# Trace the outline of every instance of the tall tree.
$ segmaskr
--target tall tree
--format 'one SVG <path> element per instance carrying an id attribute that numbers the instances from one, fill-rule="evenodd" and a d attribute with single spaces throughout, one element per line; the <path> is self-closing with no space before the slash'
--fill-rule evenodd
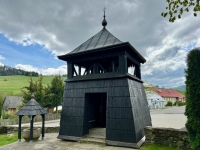
<path id="1" fill-rule="evenodd" d="M 50 94 L 49 98 L 51 99 L 51 103 L 53 107 L 56 107 L 56 113 L 58 113 L 58 106 L 62 104 L 63 95 L 64 89 L 64 83 L 62 77 L 59 75 L 57 75 L 52 79 L 50 88 L 48 89 L 50 90 L 49 94 Z"/>
<path id="2" fill-rule="evenodd" d="M 21 90 L 23 95 L 24 101 L 22 102 L 27 103 L 31 98 L 31 96 L 34 92 L 35 98 L 35 100 L 39 103 L 40 103 L 41 106 L 45 107 L 45 105 L 46 105 L 44 101 L 45 95 L 45 87 L 43 86 L 42 79 L 43 81 L 43 76 L 41 75 L 38 80 L 38 81 L 33 82 L 32 75 L 30 75 L 29 86 L 23 87 Z"/>
<path id="3" fill-rule="evenodd" d="M 187 58 L 187 69 L 185 70 L 186 76 L 186 108 L 185 115 L 187 116 L 187 120 L 186 127 L 188 131 L 189 137 L 190 142 L 193 149 L 195 150 L 199 150 L 200 148 L 200 128 L 199 130 L 200 124 L 200 112 L 199 114 L 200 106 L 200 62 L 200 48 L 196 48 L 192 50 L 191 50 L 188 55 Z"/>
<path id="4" fill-rule="evenodd" d="M 184 12 L 189 12 L 190 8 L 194 9 L 193 10 L 193 13 L 195 17 L 197 16 L 197 12 L 199 12 L 200 10 L 200 0 L 166 0 L 166 1 L 168 4 L 167 8 L 166 6 L 167 12 L 163 12 L 160 14 L 164 17 L 168 16 L 169 14 L 169 22 L 173 22 L 176 20 L 177 16 L 179 20 Z"/>

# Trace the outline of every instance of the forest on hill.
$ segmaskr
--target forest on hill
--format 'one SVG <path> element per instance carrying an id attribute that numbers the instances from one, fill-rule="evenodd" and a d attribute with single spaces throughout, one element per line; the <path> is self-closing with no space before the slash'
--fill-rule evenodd
<path id="1" fill-rule="evenodd" d="M 28 75 L 33 74 L 31 75 L 36 77 L 39 76 L 39 73 L 31 71 L 26 71 L 19 69 L 14 68 L 4 65 L 5 66 L 0 66 L 0 76 L 8 76 L 17 75 L 21 75 L 30 76 Z"/>

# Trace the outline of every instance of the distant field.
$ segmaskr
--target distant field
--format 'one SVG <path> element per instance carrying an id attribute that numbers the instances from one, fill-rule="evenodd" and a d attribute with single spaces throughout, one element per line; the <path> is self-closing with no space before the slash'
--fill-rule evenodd
<path id="1" fill-rule="evenodd" d="M 0 91 L 4 91 L 7 92 L 11 91 L 15 94 L 19 94 L 21 92 L 21 88 L 29 85 L 30 76 L 29 78 L 29 76 L 25 76 L 17 75 L 15 76 L 0 76 Z M 43 79 L 43 85 L 45 86 L 49 84 L 50 84 L 50 83 L 53 78 L 53 76 L 44 76 Z M 39 77 L 32 77 L 34 82 L 35 81 L 38 80 Z M 66 78 L 67 77 L 63 77 L 64 81 Z"/>

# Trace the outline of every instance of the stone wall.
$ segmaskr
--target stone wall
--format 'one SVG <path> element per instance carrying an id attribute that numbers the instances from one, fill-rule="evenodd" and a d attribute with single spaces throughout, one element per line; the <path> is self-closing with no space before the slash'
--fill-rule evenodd
<path id="1" fill-rule="evenodd" d="M 182 131 L 177 129 L 167 128 L 160 128 L 148 126 L 146 128 L 145 126 L 145 131 L 146 139 L 145 144 L 156 144 L 160 145 L 173 147 L 182 149 L 183 150 L 187 150 L 191 149 L 190 144 L 188 140 L 188 132 L 186 131 Z"/>
<path id="2" fill-rule="evenodd" d="M 10 125 L 14 125 L 19 123 L 19 118 L 17 117 L 18 118 L 8 119 L 4 119 L 0 120 L 0 125 L 3 126 Z M 45 121 L 52 120 L 60 119 L 60 114 L 49 114 L 51 113 L 45 115 Z M 29 123 L 30 121 L 29 117 L 28 116 L 24 116 L 22 119 L 22 123 Z M 41 115 L 37 115 L 34 119 L 34 122 L 41 122 L 42 120 L 42 119 Z"/>
<path id="3" fill-rule="evenodd" d="M 7 134 L 18 132 L 18 127 L 3 126 L 0 126 L 0 134 L 8 133 Z M 59 132 L 59 128 L 61 127 L 45 127 L 45 133 L 58 133 Z M 22 127 L 22 132 L 23 130 L 24 129 L 29 127 Z"/>

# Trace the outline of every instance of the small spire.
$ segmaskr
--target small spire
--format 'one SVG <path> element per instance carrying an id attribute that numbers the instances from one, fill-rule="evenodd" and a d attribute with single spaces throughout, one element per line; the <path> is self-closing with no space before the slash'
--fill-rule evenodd
<path id="1" fill-rule="evenodd" d="M 107 22 L 105 18 L 106 16 L 105 17 L 105 12 L 106 8 L 104 6 L 103 12 L 104 10 L 104 17 L 103 15 L 104 19 L 102 22 L 102 26 L 104 26 L 104 28 L 107 24 Z"/>
<path id="2" fill-rule="evenodd" d="M 32 93 L 31 98 L 34 99 L 35 97 L 34 93 Z"/>

